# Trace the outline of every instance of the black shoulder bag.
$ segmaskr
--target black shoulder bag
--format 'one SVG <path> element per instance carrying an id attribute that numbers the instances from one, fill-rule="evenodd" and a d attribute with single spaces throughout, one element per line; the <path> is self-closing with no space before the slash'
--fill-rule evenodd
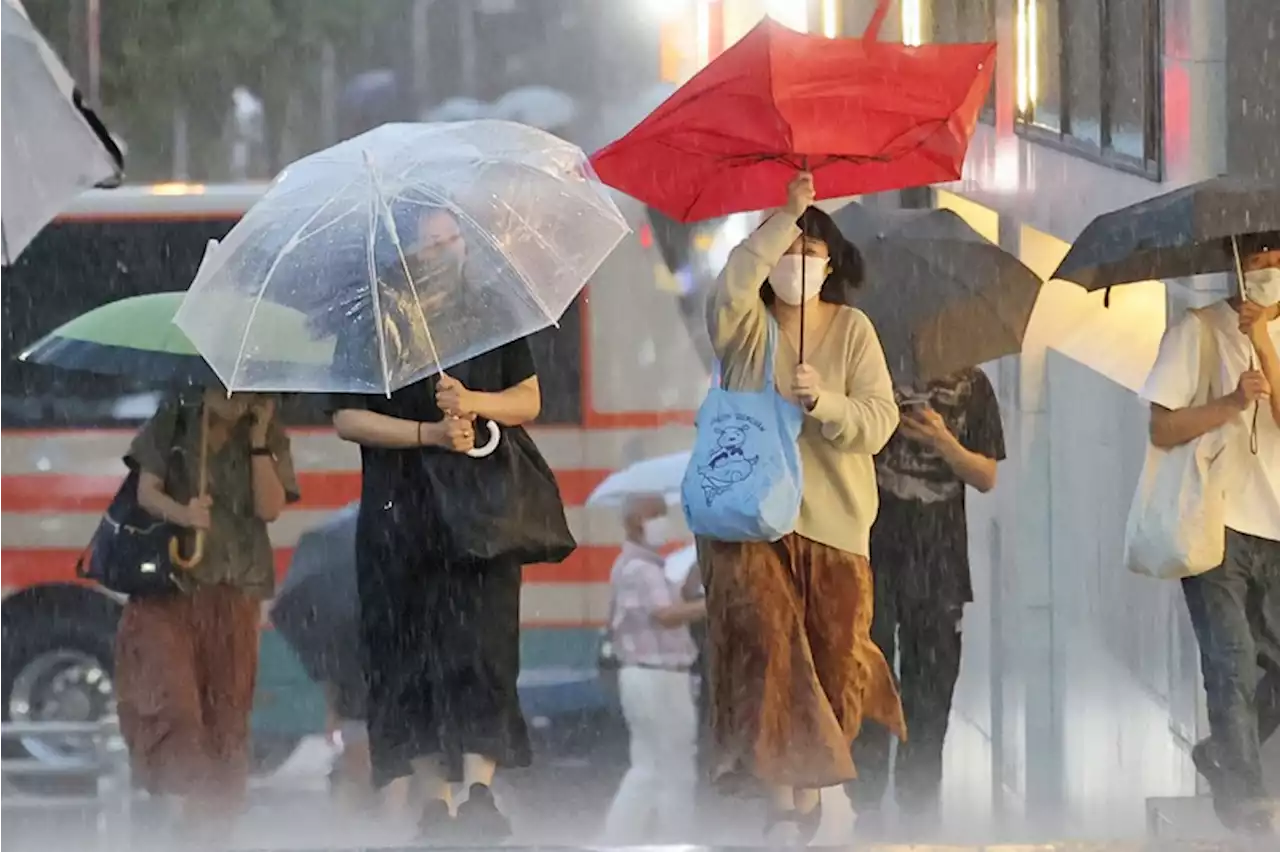
<path id="1" fill-rule="evenodd" d="M 577 547 L 569 528 L 556 478 L 527 432 L 522 427 L 501 428 L 496 450 L 482 458 L 446 451 L 427 453 L 421 465 L 431 493 L 431 503 L 445 555 L 454 561 L 512 560 L 522 565 L 563 562 Z M 484 434 L 483 421 L 477 421 L 477 432 Z"/>
<path id="2" fill-rule="evenodd" d="M 133 459 L 125 457 L 129 472 L 103 517 L 86 550 L 77 563 L 77 574 L 117 593 L 140 597 L 167 594 L 182 591 L 182 571 L 174 564 L 170 554 L 170 541 L 185 530 L 175 524 L 157 519 L 141 506 L 138 500 L 139 467 Z M 178 448 L 187 430 L 188 412 L 179 409 L 169 449 L 165 485 L 165 492 L 173 496 L 177 479 L 186 477 Z"/>

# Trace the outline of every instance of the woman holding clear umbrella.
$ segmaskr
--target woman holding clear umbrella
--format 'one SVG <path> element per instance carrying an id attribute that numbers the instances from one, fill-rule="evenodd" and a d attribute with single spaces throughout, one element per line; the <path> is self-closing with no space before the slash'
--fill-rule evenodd
<path id="1" fill-rule="evenodd" d="M 500 120 L 441 125 L 387 124 L 290 165 L 203 264 L 174 321 L 229 388 L 336 394 L 333 420 L 340 436 L 361 446 L 363 485 L 357 534 L 362 649 L 368 665 L 370 749 L 375 783 L 412 778 L 429 799 L 420 817 L 424 836 L 497 842 L 510 828 L 491 796 L 490 782 L 497 766 L 526 764 L 530 746 L 517 698 L 521 565 L 563 561 L 575 548 L 554 476 L 521 426 L 539 414 L 541 397 L 527 336 L 557 321 L 627 230 L 626 221 L 593 174 L 583 151 L 542 131 Z M 314 347 L 330 349 L 322 364 L 299 368 L 269 353 L 278 330 L 261 309 L 273 303 L 306 313 Z M 452 814 L 448 780 L 465 781 L 469 798 Z M 232 310 L 247 294 L 256 308 L 246 315 Z"/>
<path id="2" fill-rule="evenodd" d="M 529 344 L 519 339 L 451 368 L 449 376 L 424 378 L 387 396 L 347 396 L 338 401 L 333 420 L 340 437 L 361 445 L 363 485 L 357 532 L 357 573 L 362 615 L 362 637 L 369 687 L 369 733 L 375 782 L 380 786 L 410 774 L 427 800 L 419 822 L 424 841 L 461 837 L 496 843 L 511 833 L 509 821 L 496 805 L 490 786 L 497 766 L 525 766 L 530 760 L 529 740 L 518 701 L 520 564 L 511 559 L 456 561 L 441 549 L 450 532 L 441 526 L 423 469 L 442 453 L 464 453 L 476 447 L 476 418 L 514 428 L 537 417 L 542 402 Z M 455 217 L 441 208 L 419 208 L 416 246 L 409 258 L 409 275 L 425 290 L 424 303 L 430 309 L 449 299 L 462 298 L 462 274 L 467 248 Z M 469 797 L 452 813 L 449 781 L 462 780 Z M 392 338 L 415 333 L 411 326 L 392 330 Z M 367 352 L 341 352 L 338 358 L 367 356 Z"/>

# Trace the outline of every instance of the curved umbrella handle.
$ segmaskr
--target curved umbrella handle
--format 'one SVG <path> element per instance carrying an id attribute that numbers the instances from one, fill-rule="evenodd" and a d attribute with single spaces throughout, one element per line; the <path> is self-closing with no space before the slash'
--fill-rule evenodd
<path id="1" fill-rule="evenodd" d="M 475 447 L 471 450 L 467 451 L 467 455 L 473 458 L 483 458 L 492 454 L 498 447 L 501 437 L 501 433 L 497 424 L 493 420 L 487 421 L 489 437 L 488 441 L 482 446 Z"/>
<path id="2" fill-rule="evenodd" d="M 171 560 L 175 565 L 184 570 L 192 570 L 202 562 L 206 534 L 205 530 L 198 530 L 195 535 L 192 553 L 188 556 L 183 557 L 180 537 L 175 536 L 169 540 L 169 555 Z"/>

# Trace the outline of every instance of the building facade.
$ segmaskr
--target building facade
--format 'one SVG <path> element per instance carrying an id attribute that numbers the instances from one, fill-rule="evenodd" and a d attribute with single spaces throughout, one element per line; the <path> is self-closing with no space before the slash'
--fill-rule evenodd
<path id="1" fill-rule="evenodd" d="M 1223 275 L 1196 279 L 1144 283 L 1115 290 L 1109 304 L 1062 281 L 1046 283 L 1021 356 L 989 365 L 1005 414 L 1011 452 L 995 496 L 974 503 L 973 556 L 986 593 L 966 618 L 970 643 L 958 706 L 966 752 L 955 754 L 954 767 L 990 792 L 992 808 L 1038 825 L 1065 825 L 1105 833 L 1142 826 L 1144 798 L 1193 795 L 1199 782 L 1188 758 L 1189 746 L 1205 734 L 1197 651 L 1177 585 L 1128 576 L 1122 565 L 1123 527 L 1145 451 L 1147 411 L 1137 395 L 1165 327 L 1187 309 L 1227 295 Z M 1201 179 L 1228 173 L 1275 180 L 1280 159 L 1280 4 L 1260 0 L 897 0 L 881 37 L 906 41 L 998 41 L 997 81 L 960 181 L 928 194 L 1047 277 L 1093 216 Z M 876 3 L 872 0 L 841 3 L 843 33 L 859 33 Z"/>

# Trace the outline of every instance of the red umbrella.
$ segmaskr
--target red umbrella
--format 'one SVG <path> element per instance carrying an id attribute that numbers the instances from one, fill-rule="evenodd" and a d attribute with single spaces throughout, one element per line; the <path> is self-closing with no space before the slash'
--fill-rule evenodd
<path id="1" fill-rule="evenodd" d="M 909 46 L 875 41 L 888 2 L 883 0 L 862 38 L 833 39 L 798 33 L 767 18 L 688 81 L 628 134 L 597 152 L 591 160 L 601 180 L 684 223 L 782 204 L 788 182 L 800 168 L 815 172 L 818 199 L 911 187 L 959 179 L 966 150 L 993 75 L 995 47 L 994 43 Z"/>

